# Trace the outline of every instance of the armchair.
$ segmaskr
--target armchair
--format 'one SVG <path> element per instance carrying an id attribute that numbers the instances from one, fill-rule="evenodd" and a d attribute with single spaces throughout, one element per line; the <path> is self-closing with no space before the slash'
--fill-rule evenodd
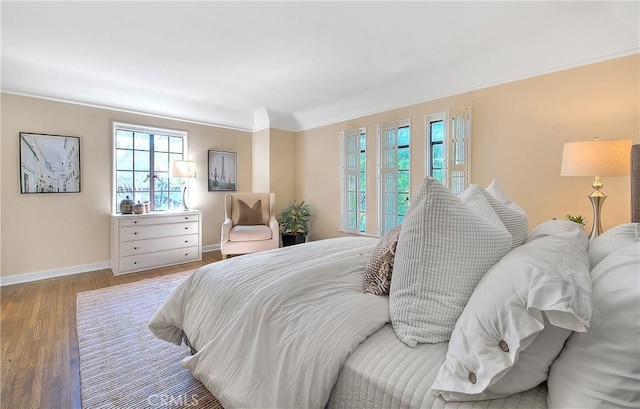
<path id="1" fill-rule="evenodd" d="M 275 217 L 275 193 L 230 193 L 225 195 L 225 219 L 222 225 L 220 249 L 221 248 L 222 259 L 226 259 L 227 255 L 245 254 L 278 248 L 280 242 L 279 225 Z M 248 220 L 246 216 L 256 216 L 255 213 L 251 214 L 251 209 L 259 199 L 261 203 L 261 220 Z M 242 200 L 244 205 L 237 201 Z"/>

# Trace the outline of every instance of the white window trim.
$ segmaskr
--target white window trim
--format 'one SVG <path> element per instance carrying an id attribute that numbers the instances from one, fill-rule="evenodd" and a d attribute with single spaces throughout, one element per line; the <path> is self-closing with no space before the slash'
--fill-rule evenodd
<path id="1" fill-rule="evenodd" d="M 424 173 L 426 177 L 430 175 L 429 170 L 431 166 L 431 150 L 430 122 L 443 120 L 444 132 L 443 150 L 444 179 L 444 183 L 447 188 L 453 191 L 451 172 L 452 167 L 465 172 L 465 182 L 463 186 L 463 190 L 469 186 L 471 178 L 471 115 L 472 113 L 471 106 L 466 106 L 461 108 L 453 109 L 442 112 L 425 115 L 425 156 L 426 156 Z M 452 163 L 451 156 L 454 130 L 451 125 L 452 120 L 454 116 L 465 116 L 467 121 L 466 132 L 463 137 L 465 138 L 465 161 L 464 165 L 454 166 Z"/>
<path id="2" fill-rule="evenodd" d="M 360 127 L 340 132 L 340 150 L 341 178 L 340 201 L 341 205 L 340 209 L 340 231 L 344 233 L 363 235 L 366 235 L 366 220 L 364 232 L 361 231 L 360 216 L 360 201 L 357 201 L 356 206 L 357 206 L 356 211 L 357 215 L 355 228 L 348 228 L 347 202 L 348 198 L 346 194 L 347 189 L 346 172 L 347 174 L 346 163 L 347 150 L 346 143 L 346 133 L 348 132 L 358 130 L 358 136 L 364 133 L 365 137 L 365 147 L 367 136 L 366 127 Z M 356 188 L 358 192 L 362 190 L 359 176 L 360 171 L 358 168 L 358 177 L 356 178 L 357 184 Z M 365 159 L 365 186 L 367 176 L 366 163 Z M 360 150 L 360 142 L 358 138 L 358 153 Z M 365 156 L 368 156 L 368 150 L 365 150 Z"/>
<path id="3" fill-rule="evenodd" d="M 384 216 L 385 211 L 384 202 L 384 174 L 390 172 L 389 170 L 385 170 L 383 166 L 384 156 L 384 150 L 382 138 L 382 133 L 383 129 L 390 129 L 390 127 L 395 127 L 396 131 L 396 151 L 397 149 L 397 128 L 409 127 L 411 133 L 411 123 L 410 119 L 404 119 L 395 121 L 378 124 L 377 129 L 377 149 L 378 153 L 377 158 L 377 184 L 378 190 L 377 194 L 378 208 L 377 216 L 378 220 L 376 234 L 379 238 L 383 236 Z M 397 181 L 397 160 L 396 162 L 395 170 L 396 174 L 396 183 Z M 411 152 L 411 141 L 409 147 Z M 410 190 L 408 195 L 411 195 Z"/>
<path id="4" fill-rule="evenodd" d="M 187 161 L 189 157 L 188 140 L 188 132 L 186 131 L 171 129 L 133 124 L 122 122 L 112 121 L 112 131 L 111 135 L 112 139 L 112 148 L 111 150 L 112 158 L 111 179 L 112 213 L 117 213 L 119 208 L 119 203 L 117 203 L 116 184 L 116 169 L 117 165 L 116 144 L 116 129 L 122 129 L 135 132 L 139 132 L 155 134 L 162 134 L 172 136 L 183 137 L 184 145 L 183 159 Z"/>

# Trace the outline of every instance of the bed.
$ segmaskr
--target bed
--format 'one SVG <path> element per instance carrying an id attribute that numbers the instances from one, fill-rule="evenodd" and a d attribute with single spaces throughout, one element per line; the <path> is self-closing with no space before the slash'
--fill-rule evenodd
<path id="1" fill-rule="evenodd" d="M 476 186 L 457 198 L 428 178 L 413 202 L 401 229 L 388 233 L 384 238 L 346 237 L 319 241 L 233 258 L 201 267 L 174 291 L 148 324 L 155 336 L 172 343 L 189 345 L 194 353 L 182 362 L 227 408 L 490 408 L 640 407 L 640 276 L 640 223 L 627 223 L 609 230 L 590 243 L 581 226 L 569 221 L 547 221 L 528 232 L 519 214 L 524 212 L 496 185 Z"/>

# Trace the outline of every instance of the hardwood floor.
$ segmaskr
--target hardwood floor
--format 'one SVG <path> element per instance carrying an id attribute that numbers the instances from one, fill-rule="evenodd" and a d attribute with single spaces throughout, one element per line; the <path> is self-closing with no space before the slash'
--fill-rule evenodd
<path id="1" fill-rule="evenodd" d="M 0 322 L 1 374 L 1 405 L 2 409 L 43 408 L 58 408 L 62 409 L 81 408 L 78 348 L 76 325 L 76 296 L 78 292 L 102 288 L 137 281 L 147 278 L 175 273 L 195 268 L 222 259 L 219 252 L 203 253 L 203 261 L 114 277 L 110 269 L 64 277 L 2 287 L 0 291 L 1 311 Z"/>

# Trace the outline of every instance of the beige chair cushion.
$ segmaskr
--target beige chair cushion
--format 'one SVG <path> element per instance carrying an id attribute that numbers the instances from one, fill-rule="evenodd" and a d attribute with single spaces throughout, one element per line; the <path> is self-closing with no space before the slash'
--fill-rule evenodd
<path id="1" fill-rule="evenodd" d="M 271 230 L 269 226 L 263 225 L 238 225 L 234 226 L 229 234 L 229 241 L 247 241 L 268 240 L 272 238 L 272 234 Z"/>
<path id="2" fill-rule="evenodd" d="M 238 210 L 237 214 L 237 218 L 233 221 L 234 225 L 247 225 L 245 226 L 258 225 L 263 224 L 262 209 L 262 204 L 261 200 L 257 200 L 251 207 L 241 199 L 237 199 L 236 205 Z"/>

